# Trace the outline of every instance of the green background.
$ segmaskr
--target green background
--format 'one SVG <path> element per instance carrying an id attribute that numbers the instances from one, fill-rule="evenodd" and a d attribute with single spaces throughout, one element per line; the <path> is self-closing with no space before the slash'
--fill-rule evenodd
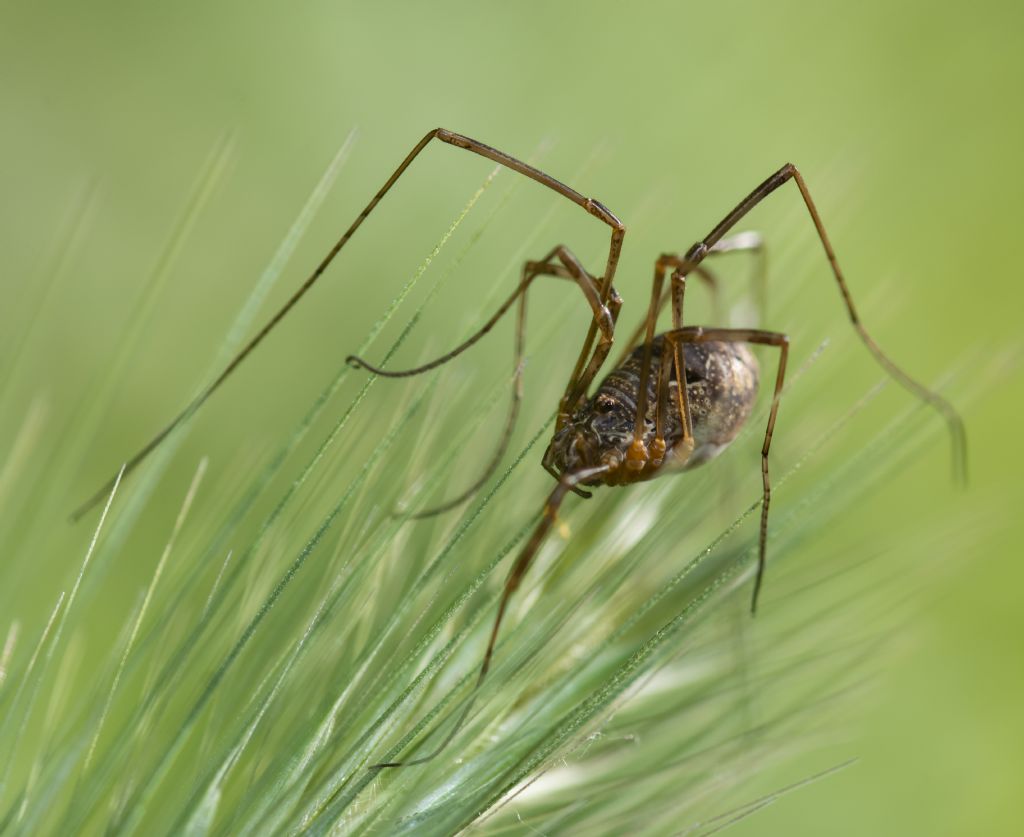
<path id="1" fill-rule="evenodd" d="M 9 457 L 26 416 L 41 410 L 41 436 L 2 499 L 7 548 L 0 630 L 14 618 L 36 636 L 89 539 L 89 527 L 64 531 L 64 514 L 183 402 L 205 377 L 222 335 L 323 171 L 354 128 L 350 157 L 259 319 L 295 287 L 408 149 L 429 128 L 443 125 L 528 159 L 612 208 L 629 227 L 619 277 L 627 324 L 640 316 L 655 254 L 687 247 L 758 181 L 789 159 L 807 176 L 868 324 L 891 354 L 925 382 L 937 382 L 964 413 L 970 438 L 971 482 L 966 494 L 948 486 L 945 438 L 933 431 L 927 450 L 854 510 L 830 536 L 897 529 L 919 565 L 912 574 L 878 575 L 900 585 L 901 629 L 867 665 L 871 678 L 826 746 L 761 776 L 740 798 L 752 798 L 855 754 L 861 761 L 735 826 L 739 834 L 1019 834 L 1024 765 L 1024 627 L 1020 544 L 1021 267 L 1024 11 L 1020 3 L 396 3 L 13 3 L 0 8 L 0 251 L 3 255 L 0 325 L 5 373 L 0 438 Z M 441 146 L 431 148 L 315 292 L 199 422 L 168 477 L 174 500 L 148 510 L 123 560 L 103 583 L 113 613 L 94 611 L 96 636 L 120 624 L 147 579 L 198 454 L 210 452 L 215 490 L 228 485 L 250 451 L 266 451 L 293 422 L 435 242 L 491 167 Z M 518 188 L 492 244 L 475 252 L 424 322 L 420 346 L 444 349 L 447 323 L 467 328 L 512 280 L 508 261 L 536 218 L 545 224 L 527 257 L 564 240 L 596 268 L 605 234 L 580 214 L 540 189 Z M 778 251 L 812 277 L 794 294 L 791 277 L 772 271 L 770 325 L 793 334 L 797 364 L 826 336 L 846 335 L 842 312 L 795 191 L 786 188 L 750 219 Z M 140 321 L 141 294 L 212 150 L 227 141 L 229 162 Z M 865 352 L 843 337 L 844 366 L 799 409 L 814 411 L 878 378 Z M 549 358 L 573 351 L 579 324 L 531 359 L 532 397 L 548 404 L 567 372 Z M 506 374 L 506 338 L 479 355 L 488 382 Z M 102 388 L 108 400 L 94 425 L 81 424 L 89 394 Z M 40 526 L 55 530 L 43 553 L 21 554 Z M 129 358 L 115 365 L 120 340 L 139 327 Z M 89 436 L 71 453 L 61 445 L 84 426 Z M 545 289 L 546 305 L 562 305 L 565 296 Z"/>

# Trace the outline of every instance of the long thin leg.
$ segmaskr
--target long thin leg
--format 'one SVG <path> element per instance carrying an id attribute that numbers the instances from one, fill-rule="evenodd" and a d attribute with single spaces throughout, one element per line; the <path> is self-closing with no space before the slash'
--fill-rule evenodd
<path id="1" fill-rule="evenodd" d="M 669 403 L 671 396 L 671 383 L 674 379 L 676 386 L 676 407 L 680 419 L 682 435 L 673 445 L 674 454 L 687 458 L 694 448 L 691 413 L 687 393 L 686 369 L 680 342 L 669 339 L 662 339 L 658 386 L 658 401 L 655 420 L 656 430 L 650 464 L 661 466 L 667 447 L 665 440 L 665 428 L 669 413 Z M 672 302 L 672 331 L 677 332 L 682 330 L 686 281 L 686 275 L 677 268 L 671 276 L 671 286 L 668 292 Z"/>
<path id="2" fill-rule="evenodd" d="M 508 413 L 498 446 L 481 473 L 469 487 L 456 496 L 437 505 L 411 515 L 415 520 L 429 517 L 454 508 L 472 497 L 495 471 L 504 456 L 512 437 L 522 398 L 522 372 L 525 347 L 526 311 L 526 295 L 532 282 L 540 276 L 550 276 L 575 281 L 590 305 L 601 336 L 601 345 L 611 346 L 615 324 L 623 301 L 613 289 L 607 305 L 601 304 L 597 283 L 567 247 L 558 245 L 540 261 L 527 261 L 522 267 L 522 277 L 516 289 L 484 325 L 456 347 L 430 362 L 408 370 L 392 371 L 379 368 L 349 354 L 348 364 L 391 378 L 402 378 L 421 374 L 451 361 L 495 327 L 511 306 L 518 299 L 515 335 L 515 360 L 512 383 L 513 391 Z M 574 382 L 570 379 L 567 388 L 571 388 Z"/>
<path id="3" fill-rule="evenodd" d="M 756 231 L 744 231 L 719 240 L 709 250 L 709 256 L 731 253 L 750 253 L 753 257 L 750 276 L 750 286 L 759 318 L 755 325 L 759 327 L 767 318 L 767 252 L 762 235 Z"/>
<path id="4" fill-rule="evenodd" d="M 763 238 L 759 232 L 747 231 L 730 236 L 719 241 L 708 251 L 708 257 L 731 253 L 750 253 L 753 257 L 750 279 L 751 287 L 759 317 L 758 326 L 766 319 L 767 293 L 767 256 Z M 711 296 L 713 322 L 723 323 L 725 318 L 722 304 L 721 281 L 706 265 L 690 265 L 689 270 L 699 278 Z M 622 364 L 627 356 L 640 344 L 647 325 L 646 317 L 625 342 L 620 341 L 623 350 L 615 363 L 616 367 Z M 688 264 L 682 254 L 666 253 L 660 256 L 656 263 L 656 269 L 665 273 Z M 671 299 L 671 288 L 665 288 L 658 304 L 659 316 Z"/>
<path id="5" fill-rule="evenodd" d="M 643 324 L 644 333 L 643 350 L 637 393 L 633 439 L 626 452 L 625 467 L 632 471 L 642 471 L 652 457 L 644 441 L 646 419 L 648 404 L 648 386 L 656 324 L 662 300 L 665 272 L 659 259 L 655 267 L 649 306 Z"/>
<path id="6" fill-rule="evenodd" d="M 591 384 L 607 358 L 613 343 L 614 320 L 611 328 L 604 326 L 595 313 L 595 318 L 592 322 L 577 362 L 562 399 L 556 423 L 556 432 L 568 422 L 580 400 L 585 398 Z M 622 302 L 613 286 L 602 286 L 601 301 L 607 303 L 607 307 L 614 310 L 614 319 Z M 585 269 L 571 253 L 567 252 L 561 256 L 563 262 L 573 275 L 586 275 Z M 591 354 L 592 339 L 599 331 L 601 335 Z M 584 367 L 584 359 L 590 354 L 590 361 Z"/>
<path id="7" fill-rule="evenodd" d="M 793 164 L 787 163 L 760 184 L 728 213 L 704 238 L 693 245 L 684 257 L 690 267 L 699 265 L 730 230 L 753 208 L 791 178 L 796 184 L 813 222 L 838 286 L 852 324 L 867 347 L 887 373 L 903 387 L 932 406 L 946 420 L 951 436 L 954 476 L 960 482 L 965 482 L 967 469 L 966 438 L 963 422 L 956 410 L 946 399 L 922 385 L 908 375 L 883 352 L 860 321 L 844 276 L 820 216 L 801 173 Z"/>
<path id="8" fill-rule="evenodd" d="M 768 457 L 776 420 L 788 357 L 789 343 L 788 336 L 782 333 L 750 329 L 737 329 L 685 327 L 665 333 L 664 338 L 665 342 L 681 346 L 688 343 L 723 342 L 740 342 L 776 346 L 780 351 L 778 370 L 761 454 L 763 487 L 763 496 L 760 525 L 758 564 L 750 611 L 755 612 L 765 570 L 769 507 L 771 496 Z M 688 401 L 685 386 L 680 386 L 679 391 L 684 402 Z"/>
<path id="9" fill-rule="evenodd" d="M 599 293 L 602 302 L 608 299 L 620 255 L 625 229 L 621 221 L 598 201 L 588 198 L 547 174 L 511 156 L 471 138 L 438 127 L 425 135 L 414 147 L 311 274 L 298 289 L 228 364 L 222 372 L 208 385 L 170 422 L 125 463 L 121 473 L 128 476 L 172 432 L 194 414 L 313 286 L 363 222 L 425 147 L 434 139 L 482 156 L 534 180 L 576 204 L 611 228 L 611 236 L 604 274 Z M 71 514 L 75 522 L 108 494 L 116 477 L 111 479 Z M 591 325 L 588 339 L 592 342 L 597 326 Z"/>
<path id="10" fill-rule="evenodd" d="M 677 408 L 682 426 L 682 436 L 673 447 L 688 457 L 694 448 L 691 414 L 687 392 L 687 381 L 685 364 L 680 343 L 666 338 L 662 345 L 661 374 L 657 420 L 660 455 L 664 456 L 666 446 L 664 440 L 664 425 L 668 412 L 668 403 L 670 395 L 670 383 L 673 371 L 677 387 Z M 673 331 L 679 331 L 683 326 L 684 300 L 687 276 L 677 269 L 672 274 L 670 291 L 672 299 L 672 321 Z"/>
<path id="11" fill-rule="evenodd" d="M 649 450 L 643 440 L 648 406 L 648 382 L 650 374 L 656 324 L 661 310 L 668 298 L 672 300 L 673 329 L 682 327 L 682 313 L 686 274 L 688 269 L 710 280 L 713 294 L 718 297 L 714 278 L 708 276 L 700 266 L 692 265 L 671 254 L 662 256 L 656 261 L 649 308 L 642 327 L 644 331 L 643 352 L 639 377 L 633 439 L 626 453 L 625 467 L 635 471 L 643 470 L 649 463 L 660 464 L 666 449 L 663 435 L 665 412 L 665 398 L 669 384 L 667 344 L 663 344 L 657 391 L 659 400 L 656 411 L 656 430 L 654 450 Z M 689 413 L 685 399 L 679 407 L 684 426 L 683 444 L 692 444 L 692 437 L 689 431 Z M 685 369 L 677 355 L 673 361 L 679 388 L 685 391 Z M 664 281 L 667 270 L 674 267 L 670 288 L 663 291 Z"/>
<path id="12" fill-rule="evenodd" d="M 575 281 L 590 307 L 601 337 L 592 362 L 598 367 L 605 359 L 613 341 L 615 322 L 622 302 L 613 288 L 607 306 L 601 303 L 599 285 L 567 247 L 560 245 L 551 250 L 541 261 L 525 263 L 519 285 L 482 327 L 455 348 L 427 363 L 409 369 L 392 371 L 375 366 L 356 356 L 349 356 L 346 361 L 351 365 L 388 378 L 411 377 L 436 368 L 453 359 L 471 347 L 490 331 L 518 299 L 518 307 L 513 392 L 507 419 L 496 449 L 480 477 L 461 493 L 437 506 L 418 512 L 410 517 L 417 519 L 433 516 L 455 507 L 471 497 L 486 481 L 498 466 L 508 446 L 518 415 L 522 392 L 521 385 L 524 349 L 526 305 L 527 295 L 533 280 L 540 276 L 552 276 Z M 571 377 L 567 389 L 574 388 L 575 382 Z"/>
<path id="13" fill-rule="evenodd" d="M 552 249 L 541 261 L 525 262 L 520 283 L 487 321 L 467 339 L 451 350 L 424 364 L 403 370 L 389 370 L 376 366 L 357 356 L 349 355 L 345 361 L 355 368 L 361 368 L 383 377 L 394 378 L 412 377 L 437 368 L 458 356 L 481 340 L 528 290 L 534 279 L 540 276 L 550 276 L 571 279 L 576 282 L 592 310 L 595 325 L 606 339 L 612 339 L 614 329 L 611 314 L 601 297 L 601 289 L 595 279 L 586 271 L 567 247 L 560 245 Z M 562 264 L 552 263 L 557 258 Z"/>
<path id="14" fill-rule="evenodd" d="M 698 262 L 676 254 L 663 254 L 656 260 L 650 301 L 647 315 L 627 344 L 624 355 L 632 351 L 642 335 L 644 349 L 641 361 L 633 439 L 627 451 L 625 465 L 629 470 L 642 471 L 650 462 L 659 463 L 665 452 L 664 441 L 659 431 L 656 435 L 655 451 L 648 450 L 643 438 L 648 405 L 648 386 L 657 320 L 670 297 L 673 303 L 673 328 L 681 327 L 682 290 L 685 286 L 685 276 L 693 272 L 709 286 L 716 311 L 721 307 L 717 278 Z M 760 253 L 759 261 L 763 268 L 763 242 L 759 234 L 743 234 L 716 242 L 717 249 L 709 249 L 705 256 L 746 249 Z M 685 370 L 677 357 L 675 362 L 677 380 L 681 381 L 680 387 L 685 389 Z M 662 393 L 662 385 L 668 386 L 668 372 L 662 364 L 657 392 Z M 673 272 L 670 288 L 663 291 L 665 276 L 671 268 Z M 660 408 L 655 412 L 659 419 L 664 419 L 664 412 Z M 692 443 L 692 438 L 685 436 L 682 444 Z M 685 422 L 689 414 L 681 412 Z"/>
<path id="15" fill-rule="evenodd" d="M 715 274 L 705 266 L 693 266 L 692 271 L 703 283 L 711 296 L 713 321 L 720 322 L 723 316 L 721 301 L 720 281 Z M 616 368 L 624 363 L 629 354 L 642 343 L 648 328 L 648 322 L 650 311 L 637 325 L 626 341 L 620 341 L 621 351 L 614 364 Z M 661 314 L 669 303 L 671 298 L 671 287 L 663 288 L 657 306 L 657 313 L 655 321 Z M 659 260 L 656 264 L 656 277 L 660 274 L 664 277 L 670 266 Z M 662 278 L 661 285 L 665 285 Z"/>
<path id="16" fill-rule="evenodd" d="M 480 688 L 490 668 L 500 628 L 511 596 L 517 590 L 557 517 L 558 511 L 567 493 L 582 482 L 589 480 L 611 469 L 613 465 L 604 465 L 561 475 L 558 483 L 546 501 L 541 518 L 528 541 L 518 556 L 506 579 L 498 609 L 476 682 L 468 699 L 451 730 L 437 747 L 426 756 L 410 760 L 378 763 L 369 766 L 369 770 L 417 765 L 430 761 L 443 751 L 459 732 L 473 707 Z"/>
<path id="17" fill-rule="evenodd" d="M 513 376 L 513 391 L 507 418 L 498 444 L 486 466 L 477 479 L 459 494 L 437 505 L 410 515 L 410 519 L 424 519 L 449 511 L 470 499 L 486 482 L 498 467 L 506 452 L 515 427 L 522 399 L 522 381 L 525 334 L 526 304 L 526 291 L 520 296 L 517 308 L 517 317 L 515 343 L 515 362 Z"/>

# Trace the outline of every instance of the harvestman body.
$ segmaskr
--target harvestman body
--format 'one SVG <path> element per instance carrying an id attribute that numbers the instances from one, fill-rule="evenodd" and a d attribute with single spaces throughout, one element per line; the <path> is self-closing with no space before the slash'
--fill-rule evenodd
<path id="1" fill-rule="evenodd" d="M 873 356 L 897 382 L 940 412 L 950 426 L 956 475 L 965 477 L 966 445 L 962 420 L 948 401 L 911 379 L 882 352 L 861 323 L 829 239 L 802 175 L 791 163 L 783 166 L 754 189 L 703 238 L 682 254 L 664 254 L 656 260 L 650 302 L 645 320 L 626 344 L 624 357 L 590 396 L 589 392 L 612 347 L 621 301 L 613 283 L 625 233 L 625 225 L 607 208 L 548 175 L 492 147 L 444 129 L 434 129 L 416 145 L 305 282 L 212 383 L 125 465 L 124 474 L 134 470 L 166 437 L 196 411 L 318 280 L 336 255 L 417 156 L 434 139 L 473 152 L 539 182 L 574 203 L 608 226 L 611 238 L 602 275 L 592 276 L 566 246 L 555 247 L 542 259 L 525 263 L 520 283 L 492 317 L 470 339 L 428 364 L 398 372 L 384 370 L 350 355 L 349 364 L 386 377 L 407 377 L 431 370 L 456 357 L 483 337 L 514 304 L 517 310 L 514 391 L 505 431 L 481 478 L 460 495 L 414 517 L 424 517 L 452 508 L 470 497 L 497 468 L 511 436 L 521 401 L 527 290 L 538 276 L 549 276 L 573 282 L 582 293 L 593 317 L 559 406 L 554 434 L 542 463 L 557 481 L 544 506 L 541 519 L 509 572 L 476 683 L 453 728 L 429 755 L 411 760 L 371 765 L 371 770 L 428 762 L 447 746 L 467 718 L 479 688 L 489 670 L 501 623 L 511 596 L 518 587 L 570 491 L 589 497 L 583 486 L 626 485 L 700 465 L 715 456 L 734 439 L 752 411 L 758 390 L 758 366 L 749 346 L 759 344 L 778 348 L 778 361 L 761 458 L 763 485 L 758 561 L 752 600 L 754 610 L 764 574 L 770 500 L 768 457 L 788 358 L 789 339 L 782 332 L 683 325 L 683 306 L 688 275 L 694 275 L 717 291 L 717 279 L 704 263 L 711 256 L 734 250 L 760 251 L 760 237 L 749 233 L 725 237 L 751 209 L 790 179 L 796 184 L 816 229 L 853 326 Z M 114 478 L 73 513 L 76 520 L 110 491 Z M 671 304 L 672 329 L 655 334 L 659 313 Z"/>

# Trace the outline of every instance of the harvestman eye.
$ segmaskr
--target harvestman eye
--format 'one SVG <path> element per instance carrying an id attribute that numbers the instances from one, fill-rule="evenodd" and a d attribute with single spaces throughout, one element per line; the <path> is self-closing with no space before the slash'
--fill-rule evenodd
<path id="1" fill-rule="evenodd" d="M 515 305 L 516 311 L 513 390 L 506 423 L 494 452 L 478 479 L 459 495 L 412 517 L 428 517 L 468 501 L 498 467 L 513 432 L 521 400 L 528 290 L 540 276 L 569 281 L 579 290 L 593 317 L 559 403 L 555 431 L 541 462 L 557 481 L 543 505 L 541 517 L 508 574 L 475 684 L 452 728 L 435 749 L 421 758 L 370 765 L 371 770 L 427 763 L 445 749 L 465 723 L 490 667 L 502 621 L 512 594 L 519 587 L 569 492 L 590 496 L 584 486 L 622 486 L 698 466 L 710 458 L 694 451 L 719 451 L 732 442 L 751 413 L 757 394 L 757 363 L 749 346 L 766 345 L 779 351 L 761 457 L 763 491 L 756 572 L 751 603 L 755 611 L 765 571 L 770 500 L 769 455 L 788 358 L 789 340 L 784 333 L 758 329 L 684 325 L 683 306 L 688 276 L 696 276 L 717 299 L 718 281 L 705 262 L 724 252 L 750 251 L 763 273 L 762 237 L 750 232 L 728 235 L 748 212 L 784 184 L 793 180 L 813 222 L 853 328 L 882 368 L 905 389 L 934 408 L 946 421 L 951 437 L 954 474 L 961 482 L 966 479 L 966 437 L 961 417 L 947 400 L 912 379 L 881 350 L 860 320 L 822 220 L 799 169 L 787 163 L 754 188 L 710 232 L 684 252 L 663 254 L 656 259 L 650 301 L 645 319 L 625 343 L 623 357 L 597 387 L 593 402 L 588 395 L 610 352 L 622 301 L 613 284 L 626 229 L 610 209 L 539 170 L 477 140 L 438 128 L 418 142 L 307 279 L 210 384 L 126 463 L 123 474 L 131 473 L 170 434 L 200 408 L 318 280 L 350 238 L 424 148 L 434 139 L 493 161 L 531 179 L 580 207 L 609 229 L 609 247 L 601 273 L 593 275 L 565 245 L 557 245 L 541 258 L 524 264 L 519 283 L 491 317 L 467 340 L 429 363 L 401 371 L 386 370 L 350 355 L 349 364 L 387 378 L 411 377 L 443 365 L 473 346 Z M 597 435 L 585 405 L 604 415 L 619 406 L 630 421 Z M 75 521 L 96 505 L 113 487 L 115 476 L 72 514 Z M 672 329 L 656 335 L 658 316 L 671 302 Z M 689 386 L 702 383 L 701 398 L 691 400 Z"/>

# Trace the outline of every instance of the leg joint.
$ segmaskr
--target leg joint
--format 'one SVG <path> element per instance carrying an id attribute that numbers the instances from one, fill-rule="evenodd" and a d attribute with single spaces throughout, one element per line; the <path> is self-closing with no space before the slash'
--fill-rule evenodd
<path id="1" fill-rule="evenodd" d="M 685 255 L 684 260 L 695 265 L 704 259 L 708 252 L 708 247 L 702 240 L 692 245 Z"/>
<path id="2" fill-rule="evenodd" d="M 606 207 L 600 202 L 594 199 L 588 198 L 585 204 L 586 210 L 595 217 L 606 223 L 619 233 L 624 233 L 626 228 L 624 224 Z"/>

